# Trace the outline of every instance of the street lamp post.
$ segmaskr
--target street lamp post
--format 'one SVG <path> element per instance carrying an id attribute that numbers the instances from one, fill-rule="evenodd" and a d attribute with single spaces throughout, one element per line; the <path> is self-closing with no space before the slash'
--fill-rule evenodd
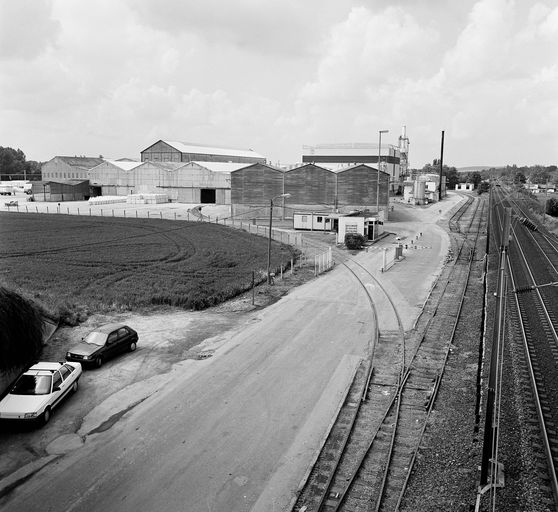
<path id="1" fill-rule="evenodd" d="M 389 133 L 389 130 L 379 130 L 379 138 L 378 159 L 377 184 L 377 202 L 378 218 L 380 213 L 379 200 L 380 177 L 380 171 L 381 149 L 381 145 L 382 133 Z"/>
<path id="2" fill-rule="evenodd" d="M 278 198 L 285 198 L 290 197 L 290 193 L 285 193 L 287 194 L 282 194 L 275 196 L 270 199 L 270 205 L 269 228 L 268 244 L 267 267 L 267 283 L 271 285 L 271 276 L 270 272 L 271 262 L 271 251 L 272 229 L 273 207 L 273 201 Z"/>

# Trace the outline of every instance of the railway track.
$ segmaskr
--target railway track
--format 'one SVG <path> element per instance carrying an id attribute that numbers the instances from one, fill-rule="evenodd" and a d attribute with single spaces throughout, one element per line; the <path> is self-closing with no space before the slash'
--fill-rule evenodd
<path id="1" fill-rule="evenodd" d="M 471 200 L 453 216 L 459 216 L 453 223 L 461 234 L 464 225 L 474 234 L 473 241 L 466 236 L 459 247 L 456 257 L 446 268 L 445 275 L 437 281 L 430 294 L 422 314 L 411 335 L 406 336 L 396 306 L 374 275 L 362 265 L 353 260 L 343 263 L 368 294 L 373 315 L 377 315 L 374 304 L 380 300 L 379 295 L 372 297 L 370 284 L 390 305 L 390 312 L 383 311 L 382 320 L 384 328 L 380 329 L 370 357 L 362 362 L 342 407 L 319 456 L 310 473 L 292 510 L 296 512 L 325 511 L 371 511 L 399 510 L 442 379 L 460 314 L 475 251 L 472 246 L 478 237 L 480 226 L 479 217 L 484 213 L 484 200 L 479 213 L 479 201 Z"/>
<path id="2" fill-rule="evenodd" d="M 541 453 L 541 459 L 545 462 L 537 467 L 541 481 L 545 482 L 547 501 L 553 504 L 554 510 L 558 510 L 558 481 L 557 477 L 558 459 L 558 359 L 558 289 L 556 285 L 558 278 L 558 253 L 556 241 L 541 231 L 533 229 L 534 221 L 525 222 L 527 213 L 512 201 L 502 196 L 502 203 L 513 208 L 515 214 L 511 224 L 512 240 L 509 247 L 507 263 L 510 270 L 511 290 L 516 293 L 509 293 L 508 311 L 519 338 L 523 341 L 525 373 L 529 380 L 530 401 L 532 406 L 528 412 L 533 421 L 539 424 L 539 439 L 535 446 Z M 497 212 L 496 219 L 497 224 L 501 220 L 502 212 Z"/>

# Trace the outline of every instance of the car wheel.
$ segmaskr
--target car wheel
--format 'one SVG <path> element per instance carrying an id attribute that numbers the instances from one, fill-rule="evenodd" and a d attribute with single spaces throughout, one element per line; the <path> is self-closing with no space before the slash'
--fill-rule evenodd
<path id="1" fill-rule="evenodd" d="M 51 415 L 51 411 L 50 407 L 47 407 L 44 412 L 41 419 L 43 424 L 47 424 L 49 422 Z"/>
<path id="2" fill-rule="evenodd" d="M 135 342 L 131 342 L 133 343 L 130 343 L 129 350 L 131 352 L 135 351 L 137 346 Z"/>
<path id="3" fill-rule="evenodd" d="M 100 356 L 95 359 L 95 364 L 97 368 L 100 368 L 102 365 L 103 361 L 101 356 Z"/>
<path id="4" fill-rule="evenodd" d="M 73 393 L 77 392 L 79 385 L 77 379 L 73 384 L 71 389 L 72 393 Z"/>

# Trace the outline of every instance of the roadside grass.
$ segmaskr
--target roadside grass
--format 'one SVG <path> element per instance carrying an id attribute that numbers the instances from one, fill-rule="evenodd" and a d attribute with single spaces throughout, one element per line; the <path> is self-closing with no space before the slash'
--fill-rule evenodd
<path id="1" fill-rule="evenodd" d="M 23 214 L 0 214 L 0 284 L 25 295 L 41 304 L 67 324 L 74 325 L 95 312 L 130 310 L 153 305 L 168 305 L 191 309 L 201 309 L 215 305 L 250 289 L 254 270 L 257 283 L 264 280 L 267 263 L 267 239 L 219 225 L 197 222 L 145 219 L 97 218 L 59 215 Z M 296 256 L 288 246 L 272 242 L 272 269 L 277 269 Z"/>

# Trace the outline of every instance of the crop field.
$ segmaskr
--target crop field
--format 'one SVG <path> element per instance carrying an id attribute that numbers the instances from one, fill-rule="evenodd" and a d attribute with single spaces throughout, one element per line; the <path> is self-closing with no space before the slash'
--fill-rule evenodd
<path id="1" fill-rule="evenodd" d="M 72 319 L 91 312 L 138 308 L 152 305 L 163 304 L 192 309 L 201 309 L 221 302 L 250 288 L 254 270 L 258 281 L 264 278 L 267 265 L 267 239 L 223 226 L 201 222 L 171 221 L 148 219 L 123 219 L 58 215 L 0 213 L 0 284 L 33 298 L 72 324 Z M 272 269 L 288 263 L 292 257 L 290 247 L 272 242 Z"/>

